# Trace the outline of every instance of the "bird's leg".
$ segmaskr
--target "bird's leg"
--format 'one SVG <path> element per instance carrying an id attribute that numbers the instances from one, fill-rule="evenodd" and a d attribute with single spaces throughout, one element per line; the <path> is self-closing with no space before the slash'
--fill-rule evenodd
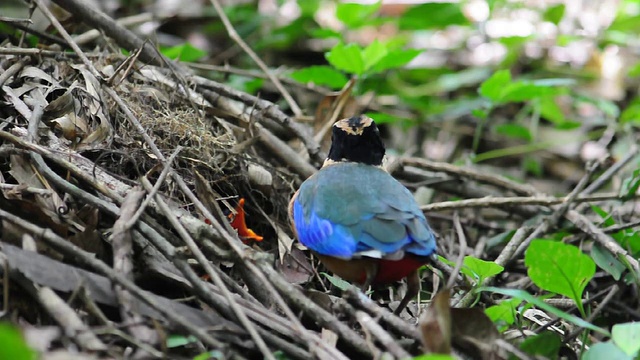
<path id="1" fill-rule="evenodd" d="M 365 267 L 365 273 L 366 277 L 361 289 L 364 294 L 372 284 L 378 273 L 379 267 L 377 262 L 370 262 L 372 263 L 368 263 Z"/>
<path id="2" fill-rule="evenodd" d="M 399 315 L 402 311 L 407 305 L 411 299 L 415 297 L 420 291 L 421 285 L 418 271 L 417 270 L 411 274 L 407 278 L 407 290 L 405 295 L 398 306 L 394 312 L 394 314 Z"/>

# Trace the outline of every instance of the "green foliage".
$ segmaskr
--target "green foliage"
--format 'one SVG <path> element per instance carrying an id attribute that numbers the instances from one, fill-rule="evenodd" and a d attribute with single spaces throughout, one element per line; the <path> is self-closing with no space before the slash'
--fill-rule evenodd
<path id="1" fill-rule="evenodd" d="M 552 315 L 570 322 L 580 327 L 597 332 L 606 336 L 611 336 L 611 334 L 606 330 L 592 324 L 580 318 L 565 312 L 546 303 L 543 299 L 533 296 L 524 290 L 514 289 L 506 289 L 494 287 L 481 287 L 475 290 L 479 292 L 486 291 L 512 297 L 529 303 Z"/>
<path id="2" fill-rule="evenodd" d="M 475 279 L 477 284 L 481 283 L 487 278 L 492 277 L 499 274 L 504 271 L 504 267 L 497 264 L 495 262 L 482 260 L 471 256 L 466 256 L 463 260 L 463 266 L 462 271 L 469 276 Z"/>
<path id="3" fill-rule="evenodd" d="M 427 354 L 418 356 L 412 358 L 412 360 L 452 360 L 456 359 L 454 357 L 450 355 L 440 354 Z"/>
<path id="4" fill-rule="evenodd" d="M 562 19 L 565 13 L 565 4 L 557 4 L 546 9 L 543 16 L 544 20 L 547 21 L 551 22 L 557 25 Z"/>
<path id="5" fill-rule="evenodd" d="M 489 307 L 485 309 L 485 313 L 498 327 L 499 331 L 503 331 L 509 328 L 507 326 L 514 324 L 516 320 L 517 311 L 517 307 L 522 303 L 522 300 L 516 298 L 514 299 L 501 301 L 498 305 L 494 305 Z"/>
<path id="6" fill-rule="evenodd" d="M 622 198 L 626 200 L 631 200 L 635 195 L 640 187 L 640 168 L 633 171 L 632 175 L 624 179 L 619 193 Z"/>
<path id="7" fill-rule="evenodd" d="M 191 335 L 187 336 L 179 335 L 169 335 L 166 340 L 166 344 L 167 348 L 171 348 L 180 347 L 199 341 L 195 337 Z"/>
<path id="8" fill-rule="evenodd" d="M 584 360 L 600 360 L 604 359 L 611 360 L 633 360 L 634 358 L 630 356 L 625 353 L 611 341 L 597 343 L 591 346 L 589 350 L 584 353 L 581 359 Z"/>
<path id="9" fill-rule="evenodd" d="M 346 84 L 348 80 L 344 74 L 328 66 L 312 66 L 294 71 L 290 74 L 291 78 L 302 83 L 313 83 L 319 85 L 325 85 L 335 89 L 341 88 Z"/>
<path id="10" fill-rule="evenodd" d="M 384 44 L 375 39 L 371 44 L 364 48 L 356 44 L 345 44 L 341 42 L 335 45 L 326 55 L 328 62 L 337 69 L 357 75 L 370 74 L 381 72 L 393 68 L 401 67 L 410 61 L 421 52 L 417 50 L 411 50 L 395 49 L 388 44 Z"/>
<path id="11" fill-rule="evenodd" d="M 619 120 L 620 124 L 631 124 L 635 125 L 640 124 L 640 98 L 635 98 L 627 107 L 622 113 Z"/>
<path id="12" fill-rule="evenodd" d="M 323 272 L 319 273 L 329 280 L 329 282 L 337 288 L 343 291 L 347 290 L 351 285 L 350 283 L 344 280 L 339 277 Z"/>
<path id="13" fill-rule="evenodd" d="M 632 228 L 628 229 L 621 230 L 615 233 L 611 234 L 611 237 L 619 243 L 624 249 L 628 249 L 632 256 L 637 257 L 640 253 L 640 230 Z M 591 204 L 591 209 L 603 219 L 603 225 L 608 227 L 616 225 L 615 221 L 608 212 L 601 208 L 596 205 Z"/>
<path id="14" fill-rule="evenodd" d="M 528 338 L 520 345 L 520 349 L 529 354 L 542 356 L 545 358 L 553 359 L 558 357 L 558 353 L 562 344 L 562 340 L 558 334 L 550 331 L 546 331 Z"/>
<path id="15" fill-rule="evenodd" d="M 512 80 L 510 70 L 499 70 L 480 85 L 479 93 L 496 104 L 501 104 L 511 102 L 518 102 L 544 98 L 561 94 L 567 91 L 562 87 L 572 84 L 574 80 L 568 79 L 554 79 L 532 80 Z"/>
<path id="16" fill-rule="evenodd" d="M 371 23 L 372 18 L 379 9 L 381 5 L 381 1 L 380 0 L 372 4 L 363 4 L 347 2 L 338 2 L 336 10 L 336 17 L 345 24 L 348 28 L 357 28 Z"/>
<path id="17" fill-rule="evenodd" d="M 217 350 L 212 350 L 214 351 L 210 351 L 203 353 L 202 353 L 194 357 L 193 360 L 203 360 L 220 359 L 225 359 L 225 357 L 223 353 Z"/>
<path id="18" fill-rule="evenodd" d="M 469 25 L 468 21 L 462 12 L 459 3 L 427 3 L 409 8 L 402 16 L 399 20 L 400 29 L 405 30 L 417 30 L 442 28 L 453 25 Z"/>
<path id="19" fill-rule="evenodd" d="M 640 350 L 640 322 L 632 322 L 634 323 L 617 324 L 612 327 L 612 340 L 626 355 L 636 358 Z"/>
<path id="20" fill-rule="evenodd" d="M 179 45 L 171 47 L 161 47 L 160 51 L 164 55 L 171 59 L 176 60 L 176 59 L 185 62 L 194 62 L 200 60 L 208 54 L 206 52 L 197 48 L 186 42 L 186 43 Z"/>
<path id="21" fill-rule="evenodd" d="M 261 88 L 264 83 L 264 79 L 257 78 L 253 78 L 237 75 L 231 75 L 228 79 L 227 84 L 237 89 L 245 92 L 251 94 L 255 93 Z"/>
<path id="22" fill-rule="evenodd" d="M 36 352 L 34 351 L 27 345 L 18 329 L 12 325 L 7 323 L 0 323 L 0 359 L 25 360 L 34 360 L 37 356 Z"/>
<path id="23" fill-rule="evenodd" d="M 591 256 L 594 261 L 597 265 L 608 273 L 617 281 L 619 280 L 623 272 L 626 268 L 624 264 L 617 260 L 609 251 L 598 244 L 593 244 L 591 251 Z"/>
<path id="24" fill-rule="evenodd" d="M 578 247 L 551 240 L 537 239 L 532 241 L 525 254 L 525 264 L 528 269 L 528 275 L 535 284 L 542 289 L 563 295 L 573 299 L 583 315 L 585 314 L 582 304 L 582 294 L 587 284 L 595 274 L 595 263 L 590 257 L 582 253 Z"/>
<path id="25" fill-rule="evenodd" d="M 513 123 L 504 123 L 506 124 L 497 125 L 494 130 L 499 134 L 501 134 L 513 138 L 517 138 L 529 141 L 533 139 L 531 132 L 528 128 L 522 125 Z"/>

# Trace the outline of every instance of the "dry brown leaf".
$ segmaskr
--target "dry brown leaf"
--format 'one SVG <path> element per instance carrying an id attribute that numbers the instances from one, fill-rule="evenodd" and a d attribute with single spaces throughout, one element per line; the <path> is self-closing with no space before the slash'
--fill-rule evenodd
<path id="1" fill-rule="evenodd" d="M 434 296 L 432 302 L 420 318 L 419 322 L 419 326 L 425 351 L 426 353 L 451 354 L 452 334 L 452 324 L 451 311 L 449 303 L 450 296 L 448 289 L 444 289 Z"/>
<path id="2" fill-rule="evenodd" d="M 479 308 L 452 308 L 451 312 L 453 339 L 454 344 L 458 347 L 464 349 L 467 353 L 474 354 L 477 358 L 485 360 L 499 358 L 496 353 L 497 349 L 494 342 L 501 337 L 492 320 L 488 318 L 483 309 Z"/>
<path id="3" fill-rule="evenodd" d="M 288 282 L 295 284 L 303 284 L 308 282 L 313 275 L 313 271 L 312 267 L 304 253 L 300 250 L 294 247 L 289 253 L 284 255 L 282 261 L 276 261 L 276 268 Z"/>

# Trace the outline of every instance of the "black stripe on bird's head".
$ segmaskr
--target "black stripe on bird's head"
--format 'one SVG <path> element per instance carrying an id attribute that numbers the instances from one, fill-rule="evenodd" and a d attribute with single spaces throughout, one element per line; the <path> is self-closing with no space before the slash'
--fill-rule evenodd
<path id="1" fill-rule="evenodd" d="M 382 161 L 385 154 L 385 148 L 374 120 L 364 115 L 359 115 L 353 117 L 340 120 L 333 125 L 332 132 L 332 142 L 328 157 L 329 162 L 337 162 L 344 161 L 357 162 L 377 166 L 382 165 Z"/>

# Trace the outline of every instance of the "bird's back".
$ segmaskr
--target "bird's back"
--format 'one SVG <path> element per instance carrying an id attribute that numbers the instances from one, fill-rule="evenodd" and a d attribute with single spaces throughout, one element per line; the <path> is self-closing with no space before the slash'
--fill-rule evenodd
<path id="1" fill-rule="evenodd" d="M 294 224 L 300 240 L 304 245 L 320 254 L 346 259 L 363 256 L 396 259 L 402 258 L 407 253 L 426 257 L 434 252 L 436 246 L 434 236 L 412 195 L 406 188 L 386 172 L 378 167 L 364 164 L 346 162 L 327 166 L 303 183 L 293 204 L 293 216 Z"/>

